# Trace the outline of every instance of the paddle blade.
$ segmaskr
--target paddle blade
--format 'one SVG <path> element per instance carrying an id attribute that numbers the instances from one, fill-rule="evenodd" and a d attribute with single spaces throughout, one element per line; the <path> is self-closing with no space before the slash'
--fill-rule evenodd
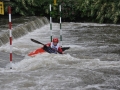
<path id="1" fill-rule="evenodd" d="M 61 47 L 62 49 L 62 51 L 68 50 L 70 47 Z"/>

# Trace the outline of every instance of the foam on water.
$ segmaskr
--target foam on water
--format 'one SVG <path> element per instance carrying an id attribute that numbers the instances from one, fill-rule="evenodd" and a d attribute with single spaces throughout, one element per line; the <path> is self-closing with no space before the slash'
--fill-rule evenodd
<path id="1" fill-rule="evenodd" d="M 44 54 L 39 55 L 41 54 L 39 54 L 34 57 L 31 57 L 33 58 L 26 56 L 28 57 L 26 57 L 22 60 L 19 62 L 14 63 L 12 64 L 13 70 L 16 70 L 17 72 L 20 71 L 28 71 L 37 70 L 43 68 L 53 68 L 61 66 L 64 67 L 64 68 L 67 66 L 67 62 L 71 62 L 71 63 L 75 61 L 75 60 L 79 60 L 79 59 L 71 57 L 69 54 L 63 55 L 58 55 L 46 53 Z M 9 69 L 9 64 L 5 67 Z M 63 66 L 62 65 L 63 62 L 64 65 Z M 66 62 L 66 65 L 64 63 Z"/>
<path id="2" fill-rule="evenodd" d="M 14 88 L 24 88 L 22 89 L 27 90 L 26 88 L 30 83 L 30 87 L 27 88 L 32 89 L 37 89 L 41 88 L 41 90 L 52 89 L 61 89 L 65 90 L 66 89 L 73 90 L 77 90 L 82 89 L 80 90 L 92 89 L 96 89 L 101 90 L 100 85 L 101 87 L 103 86 L 104 88 L 105 84 L 105 82 L 103 85 L 103 82 L 108 78 L 104 77 L 103 71 L 104 72 L 108 73 L 111 71 L 106 71 L 106 69 L 113 68 L 119 68 L 119 65 L 120 63 L 114 62 L 101 61 L 98 59 L 85 59 L 75 58 L 69 55 L 69 54 L 62 55 L 56 54 L 58 55 L 45 53 L 46 54 L 39 54 L 35 57 L 27 57 L 27 56 L 22 60 L 18 62 L 12 64 L 13 69 L 11 71 L 9 68 L 9 64 L 7 65 L 5 69 L 0 69 L 0 72 L 5 73 L 10 72 L 14 72 L 15 75 L 16 76 L 18 76 L 20 73 L 19 80 L 8 85 L 13 85 L 12 89 L 14 90 Z M 109 82 L 107 83 L 106 84 L 107 85 L 109 85 L 112 80 L 112 79 L 107 81 Z M 102 70 L 97 72 L 96 72 L 97 70 Z M 18 74 L 16 73 L 15 72 L 18 72 Z M 111 77 L 113 78 L 115 77 Z M 83 87 L 82 85 L 83 83 Z M 87 84 L 89 85 L 86 85 Z M 16 86 L 18 87 L 15 87 Z"/>
<path id="3" fill-rule="evenodd" d="M 12 63 L 12 70 L 10 70 L 10 73 L 13 69 L 13 71 L 18 72 L 31 71 L 38 70 L 44 68 L 48 68 L 48 69 L 52 68 L 56 69 L 55 68 L 61 67 L 61 69 L 64 68 L 69 68 L 84 69 L 84 70 L 86 69 L 91 70 L 105 68 L 119 68 L 120 62 L 115 62 L 113 61 L 109 62 L 105 61 L 101 61 L 98 59 L 82 59 L 73 57 L 69 54 L 59 55 L 61 54 L 53 54 L 45 53 L 43 54 L 39 54 L 34 57 L 31 57 L 27 56 L 22 60 L 18 62 Z M 10 67 L 10 64 L 7 64 L 5 70 L 7 70 L 8 71 Z"/>

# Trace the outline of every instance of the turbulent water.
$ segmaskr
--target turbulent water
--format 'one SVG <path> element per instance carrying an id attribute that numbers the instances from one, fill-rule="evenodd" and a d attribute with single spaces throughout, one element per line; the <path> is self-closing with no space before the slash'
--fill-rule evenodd
<path id="1" fill-rule="evenodd" d="M 50 36 L 52 31 L 53 37 L 58 37 L 59 39 L 60 34 L 59 23 L 52 23 L 53 29 L 54 30 L 50 30 L 50 26 L 51 25 L 47 24 L 40 28 L 34 30 L 19 38 L 13 40 L 13 58 L 12 69 L 10 69 L 9 58 L 9 43 L 5 44 L 0 47 L 0 57 L 1 55 L 0 62 L 0 90 L 120 90 L 120 42 L 119 44 L 120 38 L 120 26 L 118 25 L 103 24 L 87 23 L 74 23 L 70 22 L 72 23 L 62 23 L 62 35 L 63 37 L 62 46 L 68 46 L 72 47 L 68 50 L 66 50 L 64 55 L 56 54 L 50 54 L 46 53 L 42 54 L 39 54 L 34 57 L 31 57 L 27 56 L 28 53 L 40 47 L 42 47 L 42 45 L 35 43 L 29 40 L 32 38 L 44 43 L 48 43 L 50 40 Z"/>

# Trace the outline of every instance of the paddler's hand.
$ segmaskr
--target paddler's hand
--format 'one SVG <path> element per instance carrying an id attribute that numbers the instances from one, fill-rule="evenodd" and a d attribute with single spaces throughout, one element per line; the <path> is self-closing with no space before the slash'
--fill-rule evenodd
<path id="1" fill-rule="evenodd" d="M 47 46 L 45 45 L 42 47 L 47 48 Z"/>
<path id="2" fill-rule="evenodd" d="M 50 46 L 48 45 L 44 45 L 44 48 L 48 48 Z"/>
<path id="3" fill-rule="evenodd" d="M 44 45 L 44 47 L 49 47 L 49 45 Z"/>

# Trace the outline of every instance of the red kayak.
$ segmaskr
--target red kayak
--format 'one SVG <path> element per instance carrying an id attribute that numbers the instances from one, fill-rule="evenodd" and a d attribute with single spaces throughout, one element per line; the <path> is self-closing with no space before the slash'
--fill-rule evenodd
<path id="1" fill-rule="evenodd" d="M 46 52 L 43 48 L 39 48 L 29 53 L 28 56 L 34 56 L 38 54 L 42 54 L 42 53 Z"/>
<path id="2" fill-rule="evenodd" d="M 41 47 L 43 48 L 39 48 L 29 53 L 28 56 L 34 56 L 38 54 L 42 54 L 46 52 L 51 53 L 55 53 L 55 50 L 50 47 Z M 64 51 L 70 48 L 71 47 L 62 47 L 61 49 Z M 60 53 L 59 52 L 59 54 L 60 54 Z"/>

